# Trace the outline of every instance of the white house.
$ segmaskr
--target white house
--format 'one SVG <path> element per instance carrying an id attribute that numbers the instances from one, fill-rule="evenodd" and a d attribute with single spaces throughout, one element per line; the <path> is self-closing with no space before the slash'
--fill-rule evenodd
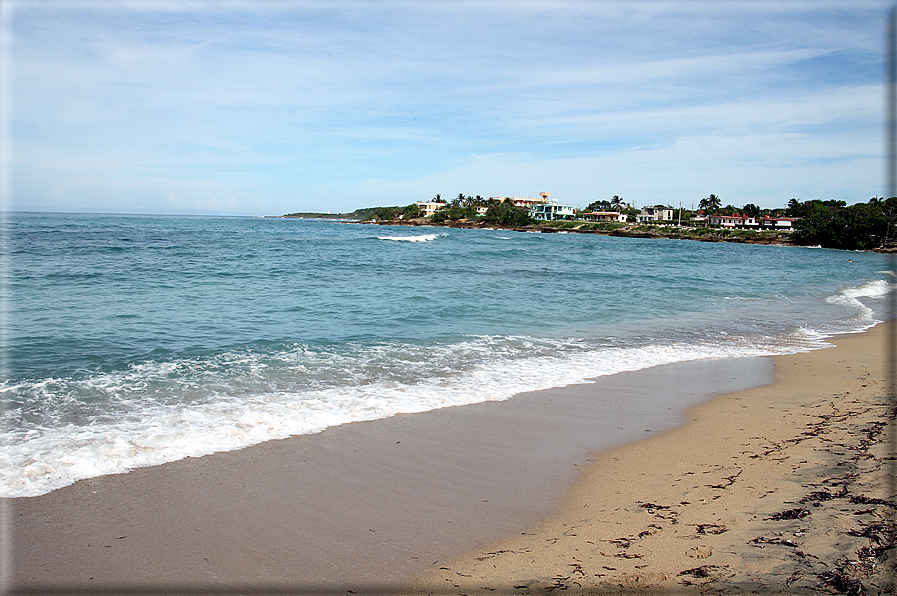
<path id="1" fill-rule="evenodd" d="M 417 201 L 417 205 L 420 211 L 422 217 L 428 217 L 433 215 L 437 211 L 444 208 L 447 205 L 443 202 L 429 201 Z"/>
<path id="2" fill-rule="evenodd" d="M 760 228 L 760 223 L 758 219 L 753 217 L 747 216 L 743 214 L 738 214 L 734 215 L 712 215 L 707 218 L 709 225 L 717 225 L 726 228 Z"/>
<path id="3" fill-rule="evenodd" d="M 586 212 L 580 214 L 580 218 L 588 221 L 599 222 L 621 222 L 625 223 L 627 220 L 627 215 L 622 213 L 611 211 L 602 211 L 598 212 Z"/>
<path id="4" fill-rule="evenodd" d="M 637 217 L 639 223 L 654 221 L 671 221 L 675 218 L 673 216 L 674 210 L 672 209 L 656 207 L 647 207 L 642 208 L 641 212 Z"/>
<path id="5" fill-rule="evenodd" d="M 529 209 L 530 216 L 534 219 L 541 221 L 566 220 L 572 220 L 575 216 L 575 210 L 572 206 L 566 205 L 561 205 L 555 202 L 547 202 L 533 205 Z"/>
<path id="6" fill-rule="evenodd" d="M 770 228 L 782 230 L 792 230 L 795 222 L 801 218 L 793 217 L 765 217 L 760 221 L 760 226 L 764 228 Z"/>

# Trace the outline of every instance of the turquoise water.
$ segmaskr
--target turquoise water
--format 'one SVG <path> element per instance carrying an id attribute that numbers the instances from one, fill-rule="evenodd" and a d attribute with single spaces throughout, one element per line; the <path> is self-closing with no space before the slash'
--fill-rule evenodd
<path id="1" fill-rule="evenodd" d="M 4 402 L 0 463 L 0 496 L 36 495 L 84 478 L 248 445 L 352 421 L 510 397 L 516 392 L 583 382 L 589 378 L 676 361 L 785 353 L 825 347 L 825 337 L 865 329 L 883 318 L 890 266 L 886 256 L 819 249 L 484 230 L 393 227 L 288 219 L 53 214 L 11 214 L 6 221 L 9 303 L 6 330 L 11 351 L 1 388 Z"/>

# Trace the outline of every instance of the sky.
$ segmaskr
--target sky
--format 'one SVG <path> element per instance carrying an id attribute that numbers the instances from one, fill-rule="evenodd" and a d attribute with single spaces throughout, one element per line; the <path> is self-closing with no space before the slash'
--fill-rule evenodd
<path id="1" fill-rule="evenodd" d="M 260 215 L 300 212 L 348 212 L 357 208 L 408 204 L 440 195 L 535 196 L 544 191 L 559 202 L 579 207 L 617 195 L 635 206 L 662 204 L 690 208 L 713 192 L 725 204 L 781 208 L 791 199 L 835 198 L 851 204 L 884 194 L 883 79 L 884 26 L 891 2 L 879 0 L 624 0 L 422 0 L 2 1 L 0 31 L 2 209 L 24 211 Z"/>

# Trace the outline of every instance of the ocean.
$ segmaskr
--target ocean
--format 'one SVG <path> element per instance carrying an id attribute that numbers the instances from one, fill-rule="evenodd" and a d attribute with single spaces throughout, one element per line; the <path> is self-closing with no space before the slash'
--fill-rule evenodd
<path id="1" fill-rule="evenodd" d="M 512 397 L 520 392 L 587 382 L 595 377 L 682 361 L 780 354 L 824 348 L 831 336 L 862 331 L 885 318 L 892 273 L 889 258 L 880 254 L 793 247 L 485 230 L 364 225 L 329 221 L 271 218 L 104 215 L 12 213 L 3 220 L 6 266 L 0 457 L 0 497 L 39 495 L 82 479 L 246 446 L 345 423 Z"/>

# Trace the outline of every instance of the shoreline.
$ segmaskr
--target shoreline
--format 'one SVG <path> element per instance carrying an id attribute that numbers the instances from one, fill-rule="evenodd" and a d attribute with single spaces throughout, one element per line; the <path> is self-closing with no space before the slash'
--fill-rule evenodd
<path id="1" fill-rule="evenodd" d="M 888 401 L 887 323 L 861 333 L 832 338 L 833 348 L 775 358 L 775 383 L 725 395 L 689 409 L 690 423 L 637 443 L 601 453 L 571 492 L 561 510 L 531 530 L 473 551 L 420 577 L 410 594 L 547 594 L 561 589 L 566 594 L 745 594 L 894 593 L 897 564 L 897 501 L 893 493 L 896 451 L 893 444 L 894 404 Z"/>
<path id="2" fill-rule="evenodd" d="M 536 233 L 564 233 L 587 234 L 630 238 L 676 240 L 683 240 L 807 248 L 814 248 L 813 246 L 797 244 L 791 240 L 791 231 L 715 228 L 675 225 L 659 225 L 640 223 L 628 223 L 615 229 L 604 229 L 588 226 L 601 225 L 578 220 L 556 223 L 573 224 L 569 226 L 554 226 L 544 223 L 536 223 L 525 227 L 461 220 L 445 223 L 434 223 L 428 219 L 387 221 L 333 220 L 342 223 L 414 227 L 442 227 L 466 229 L 489 229 Z M 883 254 L 897 254 L 897 246 L 888 248 L 857 249 L 830 248 L 830 250 L 845 250 L 849 252 L 871 252 Z M 702 233 L 689 233 L 701 229 Z M 289 219 L 288 215 L 279 217 Z"/>
<path id="3" fill-rule="evenodd" d="M 831 340 L 837 347 L 788 356 L 697 361 L 602 377 L 594 383 L 520 395 L 503 402 L 488 402 L 353 424 L 247 448 L 83 481 L 42 496 L 6 500 L 12 543 L 10 594 L 139 593 L 354 593 L 540 594 L 563 588 L 569 593 L 662 592 L 693 588 L 748 593 L 794 577 L 785 587 L 799 590 L 826 557 L 806 544 L 811 537 L 839 556 L 893 539 L 892 529 L 871 523 L 893 509 L 893 497 L 881 488 L 883 430 L 874 417 L 889 407 L 881 402 L 885 365 L 881 349 L 884 324 L 863 333 Z M 834 444 L 836 430 L 852 467 L 878 462 L 879 471 L 850 479 L 848 487 L 825 481 L 825 462 L 815 462 L 814 440 Z M 853 525 L 838 534 L 836 542 L 815 536 L 816 521 L 828 514 L 833 529 L 845 505 L 863 514 L 847 514 Z M 812 514 L 774 523 L 763 518 L 794 509 L 808 509 Z M 749 578 L 732 588 L 745 553 L 751 554 Z M 800 551 L 804 575 L 779 577 Z M 853 580 L 827 562 L 833 582 Z M 616 397 L 595 407 L 596 390 Z M 793 478 L 812 473 L 813 491 Z M 773 366 L 778 382 L 759 387 Z M 757 533 L 754 522 L 782 528 Z M 796 441 L 804 432 L 815 421 L 815 435 Z M 658 409 L 657 396 L 676 396 Z M 875 570 L 869 555 L 858 568 Z M 814 493 L 817 500 L 807 505 L 799 500 Z M 801 526 L 787 536 L 789 522 Z"/>
<path id="4" fill-rule="evenodd" d="M 419 227 L 441 227 L 467 229 L 497 229 L 521 232 L 591 234 L 598 235 L 631 238 L 654 239 L 687 240 L 706 242 L 718 242 L 786 246 L 800 246 L 790 241 L 790 233 L 778 232 L 769 230 L 757 232 L 758 236 L 740 235 L 731 235 L 731 232 L 747 230 L 727 230 L 722 228 L 704 229 L 709 230 L 699 234 L 683 233 L 683 230 L 690 230 L 694 228 L 678 226 L 670 228 L 664 226 L 645 224 L 629 224 L 611 229 L 603 229 L 589 226 L 590 222 L 579 221 L 557 222 L 575 224 L 571 226 L 554 226 L 543 223 L 537 223 L 523 227 L 481 222 L 475 222 L 463 220 L 445 223 L 437 223 L 427 220 L 397 220 L 395 221 L 364 221 L 344 222 L 358 224 L 392 226 Z M 875 250 L 871 252 L 894 252 L 894 251 Z"/>
<path id="5" fill-rule="evenodd" d="M 300 592 L 394 591 L 428 569 L 431 562 L 462 554 L 475 546 L 526 530 L 557 509 L 595 452 L 682 425 L 685 408 L 725 391 L 754 386 L 769 379 L 769 363 L 763 357 L 690 361 L 598 378 L 592 383 L 521 394 L 505 401 L 485 402 L 332 427 L 323 432 L 86 480 L 40 496 L 8 499 L 12 545 L 13 593 L 68 594 L 70 590 L 155 591 L 160 582 L 173 592 L 218 593 L 223 589 Z"/>

